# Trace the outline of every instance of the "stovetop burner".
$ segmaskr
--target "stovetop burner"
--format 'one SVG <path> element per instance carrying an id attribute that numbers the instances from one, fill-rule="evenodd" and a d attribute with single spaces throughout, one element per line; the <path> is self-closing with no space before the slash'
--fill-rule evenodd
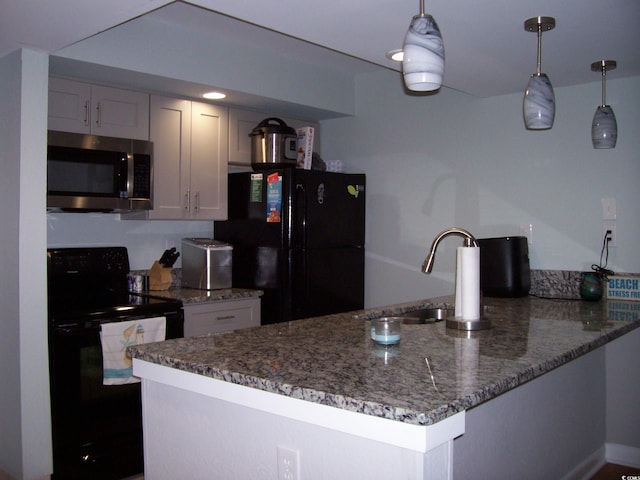
<path id="1" fill-rule="evenodd" d="M 57 327 L 76 325 L 89 322 L 118 321 L 148 317 L 155 314 L 164 314 L 169 310 L 179 310 L 182 305 L 179 300 L 165 299 L 160 299 L 144 295 L 130 293 L 123 295 L 104 297 L 96 301 L 82 301 L 71 304 L 64 300 L 58 303 L 49 301 L 49 317 L 52 326 Z"/>
<path id="2" fill-rule="evenodd" d="M 128 254 L 125 247 L 96 247 L 94 248 L 70 248 L 48 249 L 48 298 L 49 318 L 52 326 L 63 326 L 85 322 L 100 322 L 105 320 L 114 321 L 147 317 L 156 313 L 160 314 L 169 310 L 178 310 L 182 305 L 179 300 L 154 298 L 150 295 L 128 292 L 127 274 L 129 270 Z"/>

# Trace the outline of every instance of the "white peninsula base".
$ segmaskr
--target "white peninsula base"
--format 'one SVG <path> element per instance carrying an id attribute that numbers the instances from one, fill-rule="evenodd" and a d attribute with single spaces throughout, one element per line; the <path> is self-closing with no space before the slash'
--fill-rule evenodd
<path id="1" fill-rule="evenodd" d="M 635 330 L 465 412 L 458 413 L 431 426 L 418 426 L 353 412 L 221 381 L 134 358 L 134 374 L 143 379 L 142 391 L 146 480 L 186 478 L 191 480 L 206 479 L 306 480 L 405 479 L 465 480 L 471 478 L 489 478 L 499 480 L 553 478 L 567 480 L 586 480 L 606 461 L 640 468 L 640 381 L 640 328 Z"/>
<path id="2" fill-rule="evenodd" d="M 433 479 L 452 479 L 453 439 L 464 433 L 464 411 L 430 426 L 418 426 L 362 414 L 258 390 L 134 359 L 134 371 L 141 379 L 144 420 L 145 480 L 204 479 L 325 479 Z M 291 468 L 294 475 L 284 475 L 283 468 Z"/>

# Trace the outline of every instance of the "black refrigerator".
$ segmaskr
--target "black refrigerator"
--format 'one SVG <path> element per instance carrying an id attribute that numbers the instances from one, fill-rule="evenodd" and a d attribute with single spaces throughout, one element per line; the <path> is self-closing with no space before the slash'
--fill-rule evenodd
<path id="1" fill-rule="evenodd" d="M 261 324 L 275 323 L 364 308 L 365 174 L 348 174 L 290 168 L 228 174 L 228 220 L 214 222 L 214 238 L 233 245 L 233 287 L 264 290 L 261 308 Z"/>

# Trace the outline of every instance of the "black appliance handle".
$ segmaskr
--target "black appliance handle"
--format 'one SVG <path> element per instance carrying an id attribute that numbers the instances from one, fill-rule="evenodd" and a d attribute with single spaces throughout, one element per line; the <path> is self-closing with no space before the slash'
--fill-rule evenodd
<path id="1" fill-rule="evenodd" d="M 277 124 L 282 127 L 287 127 L 287 125 L 282 119 L 275 117 L 270 117 L 263 120 L 258 124 L 257 128 L 265 127 L 273 124 L 272 122 L 276 123 Z"/>
<path id="2" fill-rule="evenodd" d="M 294 214 L 296 223 L 296 229 L 298 233 L 297 238 L 297 246 L 300 251 L 301 267 L 300 271 L 303 284 L 301 287 L 302 295 L 302 305 L 299 306 L 298 310 L 308 304 L 309 293 L 308 289 L 307 244 L 307 226 L 306 224 L 308 212 L 306 189 L 304 184 L 298 183 L 296 186 L 296 202 L 297 210 Z"/>
<path id="3" fill-rule="evenodd" d="M 112 323 L 118 323 L 127 321 L 138 320 L 160 316 L 165 316 L 168 322 L 173 321 L 175 316 L 179 321 L 182 313 L 177 309 L 167 308 L 166 310 L 153 313 L 113 315 L 107 318 L 91 318 L 71 320 L 67 322 L 62 320 L 58 322 L 52 322 L 51 328 L 56 331 L 65 334 L 81 334 L 89 330 L 98 332 L 103 324 Z"/>
<path id="4" fill-rule="evenodd" d="M 301 248 L 306 250 L 307 246 L 307 228 L 306 223 L 308 211 L 306 189 L 304 184 L 296 184 L 296 196 L 295 205 L 297 206 L 297 210 L 294 214 L 296 223 L 295 226 L 297 232 L 299 232 L 297 243 Z"/>
<path id="5" fill-rule="evenodd" d="M 119 166 L 119 170 L 117 175 L 118 187 L 118 191 L 121 198 L 128 198 L 129 187 L 128 183 L 129 177 L 129 163 L 127 154 L 123 154 L 120 158 Z"/>

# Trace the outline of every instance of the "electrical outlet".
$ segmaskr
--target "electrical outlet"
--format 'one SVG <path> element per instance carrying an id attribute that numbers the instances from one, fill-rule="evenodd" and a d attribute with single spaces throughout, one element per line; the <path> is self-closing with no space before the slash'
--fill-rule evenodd
<path id="1" fill-rule="evenodd" d="M 277 447 L 278 475 L 278 480 L 300 480 L 299 465 L 299 451 L 279 445 Z"/>
<path id="2" fill-rule="evenodd" d="M 611 247 L 615 247 L 616 245 L 616 229 L 615 225 L 603 225 L 602 230 L 603 234 L 602 237 L 604 242 L 605 237 L 605 235 L 608 240 L 608 246 Z"/>

